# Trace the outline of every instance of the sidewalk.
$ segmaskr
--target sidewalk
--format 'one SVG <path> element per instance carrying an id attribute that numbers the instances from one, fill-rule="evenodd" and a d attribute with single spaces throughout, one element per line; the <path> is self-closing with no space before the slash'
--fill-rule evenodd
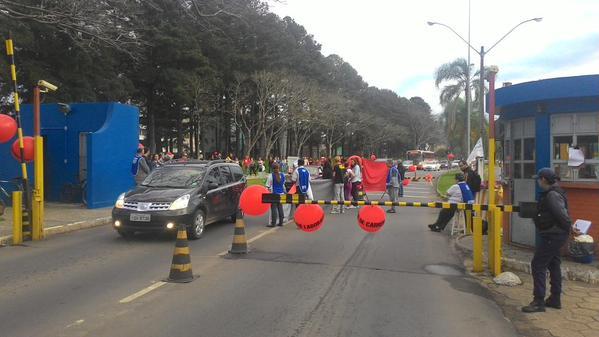
<path id="1" fill-rule="evenodd" d="M 45 206 L 45 216 L 44 231 L 46 236 L 73 231 L 78 229 L 87 228 L 103 225 L 110 223 L 112 208 L 88 209 L 79 204 L 54 203 L 48 202 Z M 6 208 L 4 215 L 0 216 L 0 246 L 10 244 L 12 239 L 12 226 L 13 222 L 12 215 L 12 208 Z"/>
<path id="2" fill-rule="evenodd" d="M 571 261 L 564 257 L 561 265 L 563 278 L 574 281 L 580 281 L 591 284 L 599 285 L 599 262 L 595 260 L 592 264 L 582 264 Z M 514 246 L 513 245 L 503 244 L 502 251 L 502 263 L 503 267 L 509 270 L 515 270 L 530 274 L 531 270 L 530 263 L 534 252 L 531 250 Z M 472 236 L 468 235 L 456 238 L 456 244 L 459 248 L 468 252 L 472 252 Z M 482 260 L 486 262 L 487 236 L 483 236 L 483 249 L 485 258 Z"/>
<path id="3" fill-rule="evenodd" d="M 532 299 L 532 279 L 530 275 L 530 261 L 534 252 L 509 245 L 503 245 L 503 268 L 514 272 L 522 281 L 521 285 L 512 287 L 498 285 L 493 282 L 493 277 L 486 273 L 478 274 L 470 273 L 485 287 L 489 290 L 493 298 L 502 309 L 505 315 L 514 325 L 520 335 L 528 337 L 599 337 L 599 269 L 596 262 L 590 265 L 577 264 L 571 261 L 562 261 L 562 271 L 564 278 L 561 311 L 549 308 L 543 313 L 526 314 L 521 312 L 521 307 L 527 305 Z M 472 236 L 462 236 L 455 239 L 456 247 L 466 253 L 464 264 L 467 271 L 472 269 L 471 253 L 472 249 Z M 487 248 L 486 236 L 483 248 Z"/>

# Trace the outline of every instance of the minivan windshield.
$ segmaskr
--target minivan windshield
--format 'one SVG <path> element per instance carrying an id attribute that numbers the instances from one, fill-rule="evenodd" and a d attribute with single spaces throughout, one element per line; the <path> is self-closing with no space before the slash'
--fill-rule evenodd
<path id="1" fill-rule="evenodd" d="M 157 168 L 143 181 L 142 186 L 153 187 L 178 188 L 191 188 L 199 186 L 206 170 L 202 167 L 179 167 L 167 166 L 165 167 Z"/>

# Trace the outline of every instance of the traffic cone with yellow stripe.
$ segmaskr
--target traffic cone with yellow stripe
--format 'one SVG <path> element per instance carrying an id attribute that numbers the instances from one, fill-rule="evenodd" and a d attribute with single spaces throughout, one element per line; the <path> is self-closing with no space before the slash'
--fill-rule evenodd
<path id="1" fill-rule="evenodd" d="M 243 218 L 243 213 L 239 210 L 238 210 L 236 218 L 233 241 L 231 247 L 229 251 L 230 254 L 245 254 L 249 253 L 249 251 L 245 231 L 245 222 Z"/>
<path id="2" fill-rule="evenodd" d="M 168 279 L 165 281 L 176 283 L 187 283 L 193 281 L 195 277 L 193 276 L 190 255 L 190 250 L 188 244 L 186 227 L 183 225 L 179 225 L 177 235 L 176 243 L 173 256 L 172 263 Z"/>

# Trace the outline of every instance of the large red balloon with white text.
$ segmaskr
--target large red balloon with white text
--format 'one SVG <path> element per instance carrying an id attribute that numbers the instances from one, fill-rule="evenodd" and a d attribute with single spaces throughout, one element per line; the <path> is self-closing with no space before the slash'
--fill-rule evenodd
<path id="1" fill-rule="evenodd" d="M 302 204 L 296 209 L 294 216 L 294 220 L 296 224 L 299 229 L 305 232 L 313 232 L 317 231 L 322 228 L 322 226 L 324 219 L 324 212 L 322 208 L 318 205 L 312 204 Z"/>
<path id="2" fill-rule="evenodd" d="M 386 214 L 382 207 L 378 206 L 365 206 L 360 209 L 358 216 L 358 222 L 360 227 L 365 231 L 369 233 L 374 233 L 380 231 L 384 225 L 386 220 Z"/>

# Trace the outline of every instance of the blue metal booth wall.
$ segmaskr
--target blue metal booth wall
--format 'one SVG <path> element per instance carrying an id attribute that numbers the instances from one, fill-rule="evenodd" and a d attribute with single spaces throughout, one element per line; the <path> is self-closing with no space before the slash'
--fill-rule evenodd
<path id="1" fill-rule="evenodd" d="M 139 111 L 136 107 L 117 103 L 78 103 L 69 105 L 71 111 L 64 113 L 58 104 L 43 104 L 41 111 L 41 132 L 44 139 L 45 169 L 45 193 L 47 201 L 63 201 L 65 187 L 79 184 L 81 179 L 87 179 L 87 199 L 89 208 L 95 208 L 111 206 L 119 194 L 129 189 L 134 183 L 130 170 L 131 161 L 138 146 L 139 122 Z M 7 180 L 21 176 L 18 164 L 10 154 L 10 146 L 14 140 L 6 144 L 0 144 L 0 179 Z M 22 105 L 22 116 L 24 136 L 32 136 L 33 130 L 32 105 Z M 28 169 L 31 179 L 33 176 L 33 164 L 29 164 Z M 84 177 L 80 177 L 82 168 Z M 80 157 L 80 153 L 87 157 Z"/>
<path id="2" fill-rule="evenodd" d="M 550 166 L 550 153 L 551 139 L 550 135 L 551 123 L 551 114 L 586 112 L 599 111 L 599 75 L 586 75 L 580 76 L 556 78 L 523 83 L 496 89 L 496 104 L 501 121 L 507 121 L 520 118 L 535 117 L 536 141 L 536 169 Z"/>

